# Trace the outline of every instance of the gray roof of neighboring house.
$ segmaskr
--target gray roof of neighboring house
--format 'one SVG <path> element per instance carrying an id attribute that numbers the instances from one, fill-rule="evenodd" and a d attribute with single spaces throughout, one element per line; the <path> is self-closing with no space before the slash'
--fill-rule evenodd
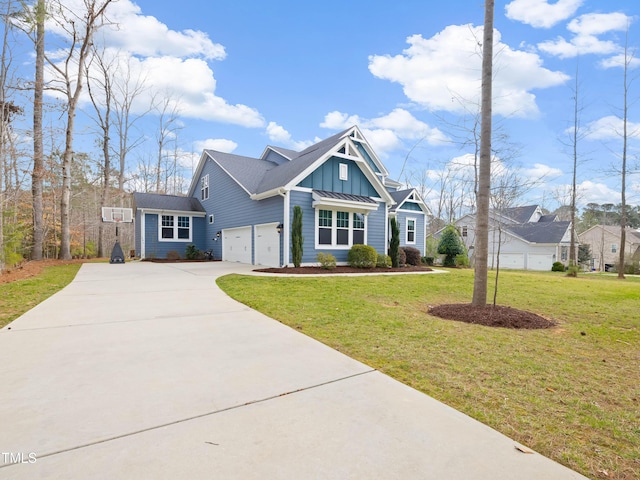
<path id="1" fill-rule="evenodd" d="M 336 192 L 319 190 L 313 190 L 313 192 L 324 198 L 329 198 L 350 201 L 356 202 L 376 204 L 376 201 L 367 196 L 363 196 Z"/>
<path id="2" fill-rule="evenodd" d="M 205 212 L 205 209 L 197 198 L 171 195 L 137 192 L 133 194 L 135 209 L 148 209 L 174 211 L 195 212 Z"/>
<path id="3" fill-rule="evenodd" d="M 507 208 L 499 210 L 500 214 L 513 220 L 517 223 L 522 224 L 528 222 L 538 207 L 537 205 L 529 205 L 531 206 L 526 206 Z"/>
<path id="4" fill-rule="evenodd" d="M 552 222 L 557 220 L 557 215 L 553 214 L 550 214 L 546 215 L 542 215 L 538 221 L 541 222 Z"/>
<path id="5" fill-rule="evenodd" d="M 503 227 L 508 231 L 518 236 L 531 243 L 560 243 L 570 225 L 569 221 L 557 221 L 555 222 L 548 222 L 526 223 L 519 225 L 510 225 Z"/>

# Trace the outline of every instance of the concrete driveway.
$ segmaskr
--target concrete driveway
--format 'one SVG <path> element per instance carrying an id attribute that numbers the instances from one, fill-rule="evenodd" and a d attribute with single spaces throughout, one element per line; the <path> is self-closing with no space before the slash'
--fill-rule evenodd
<path id="1" fill-rule="evenodd" d="M 540 455 L 518 452 L 516 442 L 440 403 L 227 297 L 215 284 L 216 277 L 233 272 L 248 273 L 252 266 L 220 262 L 169 264 L 132 262 L 122 265 L 84 264 L 73 283 L 0 331 L 0 479 L 374 479 L 575 479 L 586 478 Z"/>

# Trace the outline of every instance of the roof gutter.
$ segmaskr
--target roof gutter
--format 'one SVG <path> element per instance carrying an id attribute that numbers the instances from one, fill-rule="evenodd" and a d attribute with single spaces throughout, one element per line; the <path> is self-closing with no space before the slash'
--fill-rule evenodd
<path id="1" fill-rule="evenodd" d="M 278 195 L 282 196 L 284 197 L 287 191 L 288 190 L 284 187 L 278 187 L 278 188 L 257 194 L 251 194 L 250 197 L 251 200 L 260 200 Z"/>

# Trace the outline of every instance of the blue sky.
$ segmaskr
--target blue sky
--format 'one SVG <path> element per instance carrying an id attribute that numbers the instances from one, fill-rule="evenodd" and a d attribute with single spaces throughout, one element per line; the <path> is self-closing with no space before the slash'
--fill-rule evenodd
<path id="1" fill-rule="evenodd" d="M 453 127 L 471 119 L 478 105 L 480 56 L 484 7 L 483 0 L 439 2 L 404 0 L 397 2 L 368 0 L 305 2 L 286 0 L 263 1 L 168 0 L 118 0 L 109 14 L 119 27 L 100 36 L 99 41 L 118 50 L 119 59 L 130 58 L 144 74 L 149 92 L 171 96 L 180 112 L 179 148 L 184 152 L 183 165 L 190 166 L 203 147 L 258 157 L 268 144 L 297 149 L 358 123 L 394 178 L 427 185 L 426 196 L 433 196 L 445 172 L 457 171 L 459 165 L 468 164 L 473 148 L 460 145 L 460 130 Z M 573 120 L 573 102 L 576 68 L 579 64 L 580 95 L 582 99 L 579 180 L 581 204 L 619 202 L 620 180 L 612 171 L 622 144 L 619 134 L 623 82 L 621 60 L 628 26 L 628 44 L 631 55 L 640 45 L 639 5 L 632 0 L 498 0 L 495 7 L 496 47 L 494 101 L 495 123 L 519 149 L 515 157 L 497 141 L 497 155 L 524 178 L 543 179 L 542 184 L 522 198 L 555 209 L 571 179 L 571 156 L 563 143 Z M 630 163 L 634 162 L 640 146 L 640 83 L 640 51 L 631 65 L 630 111 Z M 628 202 L 640 204 L 640 179 L 630 175 Z M 147 115 L 147 129 L 158 121 Z"/>

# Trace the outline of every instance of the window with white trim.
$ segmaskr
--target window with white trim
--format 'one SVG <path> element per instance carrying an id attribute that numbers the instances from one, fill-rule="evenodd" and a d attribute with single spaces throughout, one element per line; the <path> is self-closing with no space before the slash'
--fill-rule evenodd
<path id="1" fill-rule="evenodd" d="M 353 244 L 365 244 L 365 218 L 364 214 L 358 213 L 353 213 Z"/>
<path id="2" fill-rule="evenodd" d="M 336 241 L 337 245 L 349 245 L 349 212 L 338 211 L 336 214 Z"/>
<path id="3" fill-rule="evenodd" d="M 415 244 L 416 242 L 416 219 L 407 219 L 406 228 L 406 240 L 407 244 Z"/>
<path id="4" fill-rule="evenodd" d="M 191 241 L 192 234 L 191 227 L 191 217 L 187 216 L 173 215 L 161 215 L 160 230 L 159 237 L 160 241 Z"/>
<path id="5" fill-rule="evenodd" d="M 317 228 L 316 233 L 316 248 L 322 248 L 346 249 L 355 244 L 365 244 L 366 240 L 366 216 L 362 213 L 318 209 L 316 215 L 317 220 L 316 223 Z"/>
<path id="6" fill-rule="evenodd" d="M 466 226 L 462 226 L 462 234 L 461 232 L 462 237 L 467 237 L 468 235 L 468 227 Z"/>
<path id="7" fill-rule="evenodd" d="M 332 216 L 333 212 L 328 210 L 319 210 L 318 215 L 318 243 L 321 245 L 332 245 Z"/>
<path id="8" fill-rule="evenodd" d="M 612 243 L 611 246 L 611 253 L 617 253 L 617 245 L 616 243 Z"/>
<path id="9" fill-rule="evenodd" d="M 201 200 L 207 200 L 209 197 L 209 175 L 207 174 L 201 178 Z"/>

